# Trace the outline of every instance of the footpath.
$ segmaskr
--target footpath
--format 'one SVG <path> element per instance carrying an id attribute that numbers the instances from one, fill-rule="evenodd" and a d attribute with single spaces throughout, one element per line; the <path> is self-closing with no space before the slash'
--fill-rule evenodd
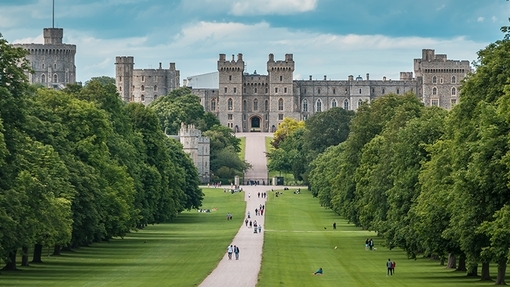
<path id="1" fill-rule="evenodd" d="M 225 286 L 240 287 L 254 287 L 256 286 L 261 263 L 265 227 L 264 216 L 255 216 L 255 209 L 259 209 L 260 205 L 265 205 L 266 198 L 258 197 L 258 193 L 266 192 L 271 189 L 271 186 L 257 185 L 242 185 L 243 192 L 245 196 L 246 206 L 246 210 L 244 216 L 245 219 L 249 211 L 251 215 L 250 221 L 256 220 L 258 224 L 262 226 L 262 233 L 254 233 L 253 229 L 245 226 L 244 221 L 231 244 L 239 247 L 240 251 L 239 256 L 239 260 L 235 260 L 234 254 L 230 261 L 227 256 L 227 244 L 225 247 L 225 255 L 213 272 L 198 286 L 205 287 L 221 287 Z M 246 152 L 245 159 L 253 166 L 245 175 L 245 179 L 256 178 L 267 178 L 267 169 L 265 153 L 265 137 L 273 134 L 259 133 L 245 133 L 236 135 L 239 137 L 246 137 Z"/>

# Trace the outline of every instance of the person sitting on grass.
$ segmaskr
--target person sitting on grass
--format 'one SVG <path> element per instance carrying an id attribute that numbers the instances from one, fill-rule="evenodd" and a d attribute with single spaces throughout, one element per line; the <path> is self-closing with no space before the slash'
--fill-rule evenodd
<path id="1" fill-rule="evenodd" d="M 314 271 L 313 275 L 322 275 L 323 274 L 323 270 L 324 269 L 320 268 L 315 272 Z"/>

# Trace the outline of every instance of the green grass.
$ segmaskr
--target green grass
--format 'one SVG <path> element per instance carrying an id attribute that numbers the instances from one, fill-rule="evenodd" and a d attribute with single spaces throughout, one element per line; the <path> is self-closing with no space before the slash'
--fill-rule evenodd
<path id="1" fill-rule="evenodd" d="M 270 169 L 269 174 L 269 178 L 271 179 L 276 176 L 283 177 L 284 177 L 284 181 L 285 185 L 299 185 L 299 183 L 295 183 L 294 176 L 290 173 L 283 173 L 279 171 L 271 171 Z M 274 148 L 273 147 L 271 144 L 273 137 L 266 137 L 265 139 L 265 143 L 266 151 L 269 151 Z"/>
<path id="2" fill-rule="evenodd" d="M 1 272 L 0 279 L 0 286 L 146 286 L 196 286 L 213 270 L 224 255 L 226 246 L 231 242 L 243 221 L 245 206 L 242 193 L 231 194 L 223 192 L 223 189 L 204 189 L 205 197 L 203 208 L 209 209 L 218 208 L 210 213 L 184 212 L 172 223 L 149 226 L 142 230 L 130 234 L 122 239 L 114 239 L 107 243 L 96 243 L 89 247 L 84 247 L 68 252 L 63 252 L 61 256 L 43 256 L 44 264 L 33 264 L 29 267 L 20 267 L 20 271 Z M 233 213 L 233 221 L 226 221 L 226 212 Z"/>
<path id="3" fill-rule="evenodd" d="M 246 137 L 239 137 L 240 141 L 240 145 L 241 151 L 237 154 L 239 154 L 239 158 L 244 161 L 245 157 L 246 141 Z"/>
<path id="4" fill-rule="evenodd" d="M 343 220 L 330 210 L 322 209 L 316 200 L 306 191 L 298 195 L 286 191 L 283 195 L 277 198 L 271 195 L 266 205 L 265 233 L 262 263 L 258 287 L 273 286 L 346 286 L 353 287 L 378 286 L 455 287 L 478 286 L 493 286 L 492 282 L 480 282 L 476 279 L 466 278 L 465 272 L 454 272 L 439 265 L 439 261 L 426 259 L 408 260 L 403 250 L 389 250 L 381 246 L 375 233 L 361 230 Z M 385 263 L 389 259 L 396 262 L 395 275 L 387 278 Z M 364 245 L 366 238 L 373 238 L 377 251 L 365 251 Z M 320 276 L 311 275 L 321 266 L 324 270 L 324 275 Z M 490 273 L 495 279 L 496 269 L 494 265 Z M 337 230 L 332 229 L 332 222 L 337 222 Z"/>

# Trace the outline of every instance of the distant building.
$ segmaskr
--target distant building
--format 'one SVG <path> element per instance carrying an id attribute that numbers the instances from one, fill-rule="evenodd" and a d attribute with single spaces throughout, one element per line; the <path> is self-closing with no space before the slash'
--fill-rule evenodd
<path id="1" fill-rule="evenodd" d="M 179 140 L 183 147 L 184 152 L 188 153 L 194 164 L 197 169 L 198 173 L 201 183 L 208 183 L 211 177 L 210 172 L 210 139 L 207 137 L 202 137 L 201 131 L 195 128 L 194 125 L 189 125 L 181 124 L 178 136 L 167 135 L 178 140 Z"/>
<path id="2" fill-rule="evenodd" d="M 165 96 L 175 89 L 179 88 L 180 80 L 180 71 L 175 69 L 175 63 L 170 63 L 169 69 L 163 69 L 161 63 L 159 63 L 159 69 L 134 69 L 134 58 L 131 56 L 118 56 L 115 63 L 116 67 L 116 84 L 118 93 L 125 102 L 135 102 L 142 103 L 146 105 L 148 104 L 160 96 Z"/>
<path id="3" fill-rule="evenodd" d="M 44 44 L 14 44 L 11 46 L 23 48 L 30 53 L 26 57 L 29 62 L 34 73 L 26 73 L 30 84 L 41 84 L 47 88 L 62 89 L 68 84 L 72 84 L 76 83 L 76 68 L 75 63 L 76 45 L 62 43 L 63 35 L 63 28 L 44 28 L 43 32 L 44 40 Z"/>
<path id="4" fill-rule="evenodd" d="M 365 77 L 349 75 L 346 80 L 328 79 L 326 74 L 322 80 L 314 80 L 311 75 L 308 80 L 293 80 L 295 64 L 292 54 L 286 54 L 284 60 L 275 60 L 273 54 L 269 54 L 267 65 L 267 75 L 245 73 L 245 64 L 242 54 L 232 55 L 232 59 L 228 60 L 225 54 L 220 54 L 217 64 L 217 72 L 189 77 L 184 84 L 192 88 L 192 93 L 198 96 L 205 110 L 211 112 L 217 116 L 221 124 L 230 128 L 236 132 L 245 132 L 256 131 L 273 132 L 286 116 L 299 120 L 305 120 L 317 112 L 326 111 L 334 106 L 355 111 L 364 103 L 390 93 L 400 95 L 413 92 L 426 106 L 438 106 L 450 110 L 458 101 L 460 84 L 463 78 L 472 71 L 468 60 L 449 60 L 445 54 L 437 54 L 431 49 L 422 49 L 422 58 L 414 59 L 414 72 L 401 72 L 398 80 L 382 78 L 378 80 L 370 79 L 368 72 Z M 137 73 L 132 71 L 133 57 L 117 57 L 117 87 L 124 100 L 148 103 L 155 97 L 147 98 L 151 91 L 146 91 L 143 98 L 144 83 L 156 70 L 141 70 Z M 178 86 L 178 79 L 159 82 L 160 95 L 165 95 Z M 153 85 L 154 77 L 149 85 L 145 84 L 145 89 Z M 217 75 L 217 86 L 212 84 Z M 122 82 L 123 77 L 128 79 L 129 83 Z M 176 70 L 172 65 L 168 73 Z M 167 77 L 178 76 L 178 72 Z"/>

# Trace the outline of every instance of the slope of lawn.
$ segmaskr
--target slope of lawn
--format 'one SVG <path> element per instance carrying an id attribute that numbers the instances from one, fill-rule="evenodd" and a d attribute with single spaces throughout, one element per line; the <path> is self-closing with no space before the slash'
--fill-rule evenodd
<path id="1" fill-rule="evenodd" d="M 467 278 L 464 272 L 455 272 L 439 265 L 439 261 L 422 258 L 415 260 L 408 260 L 404 251 L 395 249 L 389 250 L 378 244 L 380 240 L 374 232 L 363 231 L 342 219 L 331 210 L 323 209 L 307 190 L 295 195 L 290 191 L 284 191 L 283 195 L 276 197 L 272 193 L 266 204 L 265 232 L 262 263 L 258 287 L 271 286 L 347 286 L 351 287 L 382 286 L 450 287 L 493 286 L 493 282 L 479 282 L 478 279 Z M 388 258 L 396 262 L 395 275 L 386 277 L 386 264 Z M 366 238 L 373 238 L 377 250 L 367 252 L 364 246 Z M 325 274 L 321 276 L 311 275 L 321 266 Z M 491 275 L 496 278 L 496 266 L 492 266 Z M 337 222 L 337 229 L 333 230 L 332 223 Z"/>
<path id="2" fill-rule="evenodd" d="M 204 189 L 205 197 L 203 209 L 211 209 L 211 213 L 200 213 L 196 211 L 184 212 L 172 223 L 149 226 L 142 230 L 129 234 L 122 239 L 118 238 L 106 243 L 97 243 L 68 252 L 63 252 L 61 256 L 43 256 L 44 264 L 33 264 L 29 267 L 19 267 L 20 271 L 1 272 L 0 277 L 0 286 L 146 286 L 196 286 L 214 269 L 225 253 L 225 249 L 237 232 L 243 220 L 245 205 L 242 193 L 224 193 L 222 189 Z M 227 221 L 225 215 L 229 212 L 233 214 L 233 220 Z M 48 251 L 45 247 L 44 254 Z"/>

